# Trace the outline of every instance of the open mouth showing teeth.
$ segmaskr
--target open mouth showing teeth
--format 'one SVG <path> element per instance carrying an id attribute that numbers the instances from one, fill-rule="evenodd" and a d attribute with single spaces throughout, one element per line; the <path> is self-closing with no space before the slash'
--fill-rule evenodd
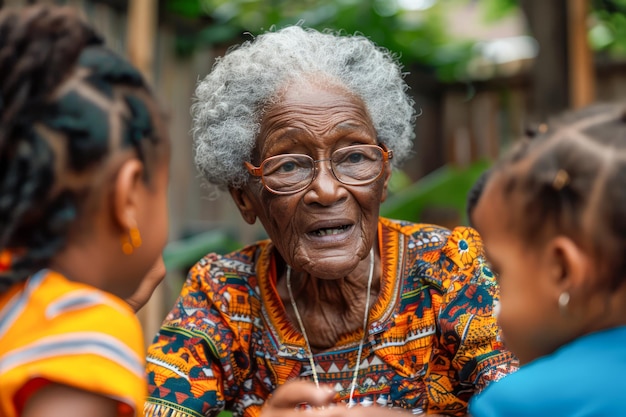
<path id="1" fill-rule="evenodd" d="M 347 230 L 350 226 L 348 225 L 343 225 L 345 226 L 341 226 L 332 228 L 324 228 L 316 230 L 312 232 L 311 233 L 316 236 L 323 236 L 336 235 L 342 233 Z"/>

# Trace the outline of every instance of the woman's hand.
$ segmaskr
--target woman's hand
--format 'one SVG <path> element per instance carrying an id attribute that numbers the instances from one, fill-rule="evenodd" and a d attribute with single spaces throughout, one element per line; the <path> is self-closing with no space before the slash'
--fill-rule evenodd
<path id="1" fill-rule="evenodd" d="M 305 416 L 326 417 L 403 417 L 414 416 L 407 410 L 374 406 L 367 407 L 357 406 L 349 408 L 344 403 L 335 403 L 335 392 L 329 385 L 318 388 L 313 382 L 301 380 L 293 380 L 277 388 L 263 407 L 261 417 L 301 417 Z M 307 406 L 301 407 L 304 403 Z"/>
<path id="2" fill-rule="evenodd" d="M 283 417 L 299 415 L 302 410 L 297 410 L 302 404 L 306 404 L 313 409 L 320 409 L 334 405 L 335 390 L 328 386 L 323 386 L 319 388 L 312 382 L 303 380 L 292 380 L 278 387 L 264 405 L 262 412 L 261 417 Z"/>

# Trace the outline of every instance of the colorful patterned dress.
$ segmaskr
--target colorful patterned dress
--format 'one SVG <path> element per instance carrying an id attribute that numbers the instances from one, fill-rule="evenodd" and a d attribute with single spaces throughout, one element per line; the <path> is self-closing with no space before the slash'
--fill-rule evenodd
<path id="1" fill-rule="evenodd" d="M 380 218 L 378 230 L 378 241 L 383 271 L 380 293 L 369 313 L 369 324 L 361 362 L 355 399 L 362 403 L 457 415 L 465 415 L 469 398 L 489 383 L 516 369 L 517 360 L 501 346 L 498 329 L 492 312 L 499 293 L 493 275 L 484 260 L 481 239 L 473 229 L 462 227 L 451 231 L 437 226 L 395 221 Z M 273 244 L 269 241 L 263 241 L 225 256 L 207 255 L 191 269 L 178 301 L 168 316 L 148 352 L 147 365 L 149 392 L 145 415 L 162 417 L 211 416 L 225 409 L 242 416 L 258 416 L 264 402 L 279 385 L 293 378 L 312 378 L 305 341 L 297 326 L 286 318 L 285 308 L 277 292 Z M 315 354 L 314 359 L 320 382 L 332 384 L 342 400 L 348 400 L 359 343 L 363 334 L 361 329 L 344 337 L 334 348 Z"/>
<path id="2" fill-rule="evenodd" d="M 69 281 L 63 275 L 43 269 L 24 283 L 16 284 L 0 297 L 0 417 L 17 417 L 30 396 L 45 385 L 55 383 L 102 395 L 118 401 L 119 416 L 142 416 L 146 393 L 144 347 L 140 324 L 131 308 L 121 299 L 89 286 Z"/>

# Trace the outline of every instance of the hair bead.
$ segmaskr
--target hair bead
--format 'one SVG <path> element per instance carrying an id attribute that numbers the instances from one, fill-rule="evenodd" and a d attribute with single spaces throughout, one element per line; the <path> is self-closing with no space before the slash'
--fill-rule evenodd
<path id="1" fill-rule="evenodd" d="M 556 190 L 559 191 L 564 187 L 569 184 L 570 178 L 569 174 L 565 170 L 561 169 L 559 170 L 558 170 L 554 178 L 552 183 L 552 187 Z"/>

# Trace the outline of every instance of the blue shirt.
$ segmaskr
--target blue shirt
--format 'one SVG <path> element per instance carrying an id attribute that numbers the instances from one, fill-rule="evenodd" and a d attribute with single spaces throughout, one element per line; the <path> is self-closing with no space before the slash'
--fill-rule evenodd
<path id="1" fill-rule="evenodd" d="M 555 417 L 626 416 L 625 402 L 626 392 L 626 325 L 585 335 L 560 348 L 553 353 L 528 363 L 515 372 L 490 385 L 470 402 L 469 411 L 473 417 L 499 417 L 544 416 Z"/>

